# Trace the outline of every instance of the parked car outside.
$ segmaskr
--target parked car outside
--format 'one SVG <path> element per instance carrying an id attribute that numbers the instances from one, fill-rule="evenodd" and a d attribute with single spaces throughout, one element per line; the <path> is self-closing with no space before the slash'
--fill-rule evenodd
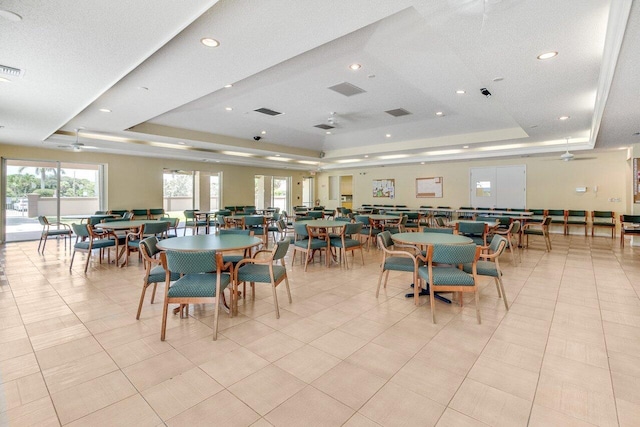
<path id="1" fill-rule="evenodd" d="M 13 203 L 13 209 L 20 212 L 27 211 L 28 205 L 28 201 L 25 197 L 25 199 L 20 199 L 17 201 Z"/>

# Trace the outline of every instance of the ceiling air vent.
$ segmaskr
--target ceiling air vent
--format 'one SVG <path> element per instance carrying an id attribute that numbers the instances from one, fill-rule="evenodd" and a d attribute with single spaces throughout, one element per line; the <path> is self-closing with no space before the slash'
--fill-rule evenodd
<path id="1" fill-rule="evenodd" d="M 412 113 L 402 108 L 398 108 L 398 109 L 389 110 L 385 111 L 386 113 L 391 115 L 395 117 L 399 117 L 412 114 Z"/>
<path id="2" fill-rule="evenodd" d="M 281 115 L 283 113 L 266 108 L 260 108 L 253 111 L 268 115 L 273 116 Z"/>
<path id="3" fill-rule="evenodd" d="M 356 86 L 346 82 L 345 82 L 327 88 L 348 97 L 351 96 L 366 92 L 366 91 Z"/>
<path id="4" fill-rule="evenodd" d="M 314 125 L 314 127 L 319 128 L 325 130 L 333 129 L 336 127 L 326 124 L 317 124 L 319 125 Z"/>
<path id="5" fill-rule="evenodd" d="M 21 77 L 23 71 L 20 69 L 2 65 L 0 65 L 0 74 L 5 75 L 16 77 Z"/>

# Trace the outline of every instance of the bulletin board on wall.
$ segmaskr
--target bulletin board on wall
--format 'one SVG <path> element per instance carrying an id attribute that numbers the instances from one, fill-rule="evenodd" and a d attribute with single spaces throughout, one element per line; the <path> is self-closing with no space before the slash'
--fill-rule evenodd
<path id="1" fill-rule="evenodd" d="M 395 198 L 395 179 L 384 179 L 380 180 L 372 180 L 373 197 L 380 197 Z"/>
<path id="2" fill-rule="evenodd" d="M 429 177 L 427 178 L 416 178 L 416 197 L 421 198 L 443 198 L 443 177 Z"/>

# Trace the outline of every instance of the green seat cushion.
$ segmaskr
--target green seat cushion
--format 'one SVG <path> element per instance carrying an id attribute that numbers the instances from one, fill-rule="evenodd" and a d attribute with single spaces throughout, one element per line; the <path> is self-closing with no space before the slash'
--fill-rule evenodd
<path id="1" fill-rule="evenodd" d="M 524 234 L 539 235 L 544 235 L 543 231 L 542 230 L 532 229 L 526 229 L 525 231 L 524 229 Z"/>
<path id="2" fill-rule="evenodd" d="M 216 274 L 212 273 L 204 273 L 202 274 L 196 273 L 185 275 L 177 280 L 170 288 L 168 292 L 169 298 L 177 298 L 184 297 L 189 298 L 196 297 L 194 298 L 201 297 L 206 298 L 215 297 L 216 291 Z M 221 274 L 221 291 L 225 289 L 230 283 L 230 278 L 229 274 Z"/>
<path id="3" fill-rule="evenodd" d="M 479 275 L 497 277 L 499 275 L 494 262 L 486 261 L 477 261 L 477 274 Z M 465 272 L 471 274 L 472 272 L 472 263 L 462 265 Z"/>
<path id="4" fill-rule="evenodd" d="M 147 278 L 146 283 L 151 283 L 162 282 L 166 281 L 166 272 L 162 266 L 159 265 L 152 268 L 149 275 L 148 280 Z M 175 281 L 179 279 L 181 275 L 172 272 L 170 281 Z"/>
<path id="5" fill-rule="evenodd" d="M 49 230 L 47 233 L 47 235 L 51 236 L 60 235 L 70 235 L 72 234 L 71 230 L 59 229 L 55 229 L 57 230 Z"/>
<path id="6" fill-rule="evenodd" d="M 432 267 L 433 277 L 433 285 L 438 286 L 446 286 L 450 285 L 461 286 L 473 286 L 474 284 L 473 276 L 457 268 L 451 267 Z M 418 270 L 420 277 L 429 282 L 431 282 L 429 276 L 428 267 L 422 267 Z"/>
<path id="7" fill-rule="evenodd" d="M 312 249 L 319 249 L 326 248 L 328 243 L 324 240 L 313 238 L 309 244 L 309 239 L 298 240 L 293 244 L 297 247 L 306 248 L 310 247 Z"/>
<path id="8" fill-rule="evenodd" d="M 224 255 L 223 258 L 224 263 L 231 262 L 234 264 L 238 263 L 240 260 L 244 259 L 244 256 L 242 255 Z"/>
<path id="9" fill-rule="evenodd" d="M 94 240 L 92 245 L 92 249 L 96 249 L 115 246 L 116 244 L 115 240 L 107 239 L 100 239 L 98 240 Z M 79 242 L 74 245 L 74 248 L 79 249 L 83 249 L 88 250 L 90 243 L 88 240 L 83 242 Z"/>
<path id="10" fill-rule="evenodd" d="M 345 238 L 344 246 L 345 248 L 356 247 L 361 245 L 360 241 L 355 239 Z M 342 248 L 343 248 L 343 246 L 341 238 L 335 237 L 330 239 L 330 245 L 335 247 Z"/>
<path id="11" fill-rule="evenodd" d="M 270 283 L 271 279 L 269 273 L 269 265 L 245 264 L 238 269 L 238 282 L 255 282 Z M 274 279 L 276 282 L 284 276 L 286 275 L 286 268 L 279 265 L 273 265 Z"/>
<path id="12" fill-rule="evenodd" d="M 407 271 L 414 272 L 414 263 L 413 259 L 406 257 L 390 257 L 386 259 L 384 265 L 384 270 L 403 271 Z M 420 261 L 419 265 L 423 264 Z"/>

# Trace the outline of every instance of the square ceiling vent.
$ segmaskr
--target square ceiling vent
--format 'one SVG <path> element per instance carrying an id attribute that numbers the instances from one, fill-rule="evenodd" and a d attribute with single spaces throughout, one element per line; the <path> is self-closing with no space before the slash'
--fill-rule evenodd
<path id="1" fill-rule="evenodd" d="M 266 115 L 273 116 L 281 115 L 283 113 L 277 111 L 266 108 L 260 108 L 253 111 L 258 112 Z"/>
<path id="2" fill-rule="evenodd" d="M 366 91 L 356 86 L 346 82 L 345 82 L 327 88 L 348 97 L 362 93 L 365 93 Z"/>
<path id="3" fill-rule="evenodd" d="M 395 117 L 399 117 L 408 115 L 412 114 L 412 113 L 402 108 L 397 108 L 399 109 L 394 109 L 385 111 L 386 113 L 391 115 Z"/>

